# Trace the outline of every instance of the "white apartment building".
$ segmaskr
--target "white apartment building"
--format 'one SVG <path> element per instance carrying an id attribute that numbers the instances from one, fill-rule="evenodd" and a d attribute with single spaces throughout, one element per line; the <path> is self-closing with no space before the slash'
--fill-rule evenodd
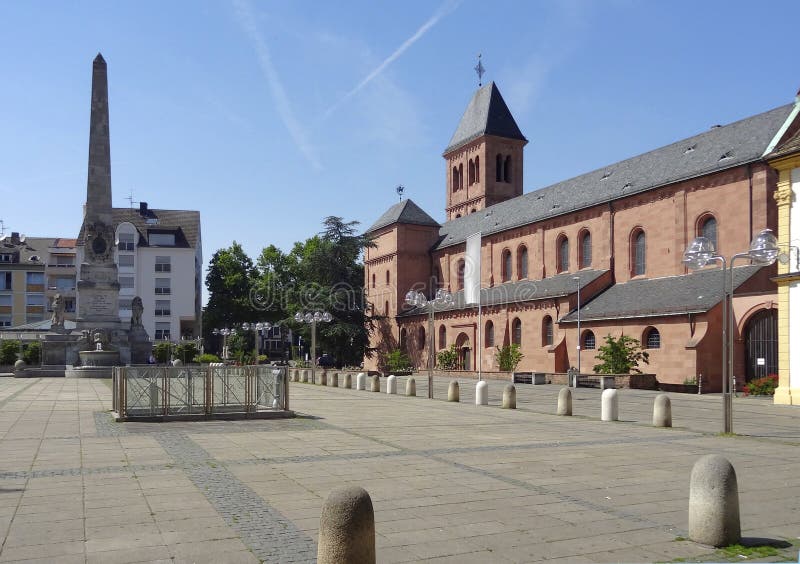
<path id="1" fill-rule="evenodd" d="M 144 310 L 141 318 L 145 329 L 153 341 L 169 340 L 176 341 L 182 338 L 196 338 L 201 336 L 201 319 L 202 249 L 199 211 L 150 209 L 143 201 L 138 208 L 113 208 L 113 217 L 116 233 L 116 261 L 120 286 L 119 303 L 119 314 L 123 323 L 129 323 L 132 313 L 131 305 L 134 297 L 140 296 Z M 79 247 L 79 264 L 82 260 L 83 247 Z"/>

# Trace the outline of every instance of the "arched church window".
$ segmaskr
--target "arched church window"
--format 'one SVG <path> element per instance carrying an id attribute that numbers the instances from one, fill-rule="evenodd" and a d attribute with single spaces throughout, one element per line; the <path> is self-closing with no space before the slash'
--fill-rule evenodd
<path id="1" fill-rule="evenodd" d="M 509 184 L 512 180 L 512 160 L 510 155 L 508 155 L 505 160 L 504 171 L 504 181 Z"/>

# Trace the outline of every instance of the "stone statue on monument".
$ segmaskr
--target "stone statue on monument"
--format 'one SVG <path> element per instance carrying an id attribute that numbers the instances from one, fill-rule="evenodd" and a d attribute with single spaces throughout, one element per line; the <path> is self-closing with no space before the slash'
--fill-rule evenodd
<path id="1" fill-rule="evenodd" d="M 54 297 L 52 303 L 51 330 L 56 329 L 63 329 L 64 325 L 64 316 L 65 306 L 64 301 L 59 292 Z"/>
<path id="2" fill-rule="evenodd" d="M 131 307 L 132 311 L 132 315 L 130 323 L 131 329 L 143 326 L 142 321 L 142 316 L 144 308 L 143 303 L 141 297 L 137 296 L 133 298 Z"/>

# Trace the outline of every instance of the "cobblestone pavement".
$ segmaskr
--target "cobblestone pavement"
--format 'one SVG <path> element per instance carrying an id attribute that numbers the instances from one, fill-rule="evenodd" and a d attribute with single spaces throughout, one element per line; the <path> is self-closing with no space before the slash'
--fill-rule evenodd
<path id="1" fill-rule="evenodd" d="M 329 492 L 339 485 L 357 484 L 369 490 L 375 509 L 378 562 L 581 562 L 796 561 L 800 547 L 800 410 L 758 399 L 737 398 L 734 403 L 734 436 L 720 436 L 721 397 L 672 394 L 674 429 L 654 429 L 650 425 L 654 392 L 620 390 L 620 422 L 599 422 L 600 390 L 574 390 L 574 417 L 554 416 L 558 386 L 518 386 L 518 411 L 499 409 L 504 382 L 489 381 L 490 407 L 474 406 L 474 381 L 461 380 L 461 404 L 426 399 L 426 377 L 417 376 L 417 398 L 293 383 L 292 406 L 301 416 L 291 420 L 152 423 L 114 423 L 109 415 L 111 393 L 107 381 L 0 378 L 0 562 L 309 562 L 315 559 L 320 509 Z M 732 461 L 738 476 L 744 544 L 757 546 L 723 552 L 687 540 L 689 474 L 697 457 L 717 452 Z M 437 379 L 433 395 L 445 399 L 448 380 Z"/>

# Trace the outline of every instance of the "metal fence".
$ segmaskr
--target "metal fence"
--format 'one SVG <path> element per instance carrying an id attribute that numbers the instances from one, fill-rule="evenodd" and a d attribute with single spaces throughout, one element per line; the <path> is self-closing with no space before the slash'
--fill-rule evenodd
<path id="1" fill-rule="evenodd" d="M 255 417 L 288 412 L 287 372 L 285 367 L 268 365 L 250 366 L 195 366 L 161 367 L 145 365 L 113 368 L 113 408 L 118 419 L 154 418 L 161 419 L 168 418 L 243 417 Z"/>

